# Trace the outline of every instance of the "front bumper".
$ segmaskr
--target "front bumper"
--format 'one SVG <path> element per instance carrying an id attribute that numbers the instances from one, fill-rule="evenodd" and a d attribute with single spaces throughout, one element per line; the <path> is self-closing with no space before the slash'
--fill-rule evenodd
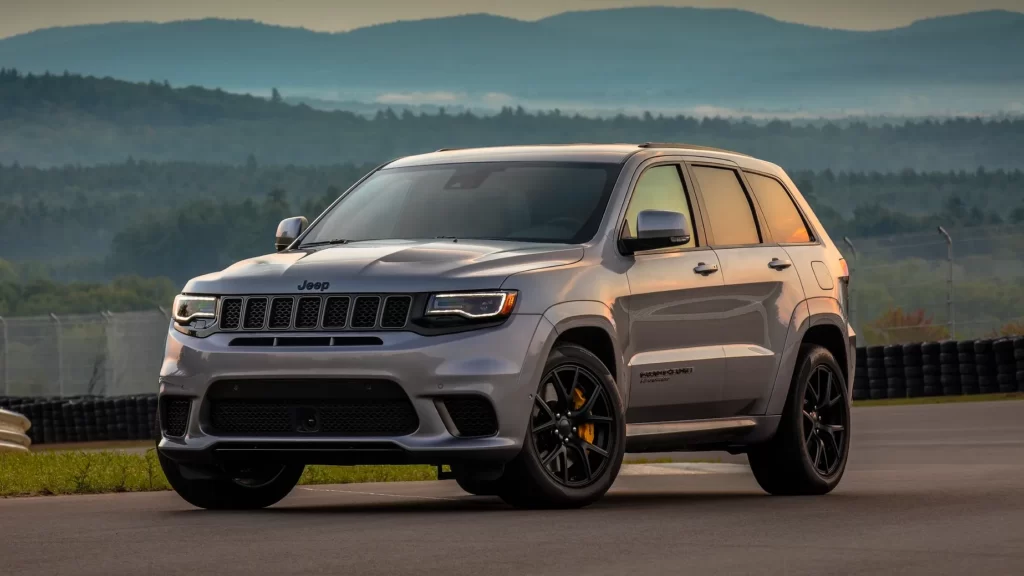
<path id="1" fill-rule="evenodd" d="M 423 336 L 407 332 L 373 332 L 384 344 L 349 347 L 233 347 L 228 344 L 240 334 L 220 333 L 204 338 L 191 337 L 170 329 L 160 379 L 160 395 L 190 399 L 191 409 L 183 438 L 163 436 L 157 446 L 162 454 L 181 463 L 215 464 L 232 457 L 270 459 L 332 464 L 386 463 L 447 463 L 479 459 L 506 461 L 518 455 L 526 434 L 536 386 L 554 333 L 552 324 L 538 315 L 514 315 L 500 327 L 447 335 Z M 208 421 L 207 393 L 214 382 L 260 379 L 326 379 L 379 379 L 397 383 L 410 399 L 420 423 L 414 433 L 402 436 L 218 436 Z M 498 434 L 480 438 L 458 438 L 446 424 L 434 401 L 464 395 L 481 395 L 492 403 L 497 417 Z M 349 331 L 343 336 L 360 336 Z"/>

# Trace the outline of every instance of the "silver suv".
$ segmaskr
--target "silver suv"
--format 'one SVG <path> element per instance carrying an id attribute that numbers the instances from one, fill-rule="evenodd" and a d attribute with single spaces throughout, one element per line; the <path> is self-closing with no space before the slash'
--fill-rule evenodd
<path id="1" fill-rule="evenodd" d="M 472 494 L 496 495 L 519 507 L 579 507 L 602 497 L 617 476 L 624 452 L 720 450 L 746 454 L 759 484 L 771 494 L 827 494 L 843 475 L 850 445 L 849 382 L 853 379 L 855 335 L 847 319 L 848 266 L 782 168 L 741 154 L 698 146 L 652 143 L 640 145 L 584 145 L 445 150 L 390 162 L 358 181 L 308 227 L 304 218 L 288 218 L 277 228 L 277 251 L 189 281 L 176 302 L 160 378 L 160 461 L 173 488 L 188 502 L 203 508 L 256 508 L 275 504 L 295 486 L 306 464 L 447 464 L 459 485 Z"/>

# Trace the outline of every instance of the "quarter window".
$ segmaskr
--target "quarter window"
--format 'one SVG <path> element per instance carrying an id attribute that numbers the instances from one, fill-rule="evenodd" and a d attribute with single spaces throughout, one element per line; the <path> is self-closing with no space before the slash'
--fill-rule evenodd
<path id="1" fill-rule="evenodd" d="M 807 227 L 792 199 L 780 182 L 773 178 L 752 173 L 746 173 L 747 179 L 773 237 L 776 242 L 785 243 L 806 243 L 811 241 L 811 237 Z"/>
<path id="2" fill-rule="evenodd" d="M 731 169 L 705 166 L 693 166 L 693 172 L 699 186 L 709 220 L 715 244 L 721 246 L 748 245 L 761 243 L 760 237 L 750 202 L 739 179 L 737 172 Z"/>
<path id="3" fill-rule="evenodd" d="M 634 238 L 637 227 L 637 217 L 640 212 L 647 210 L 671 211 L 683 214 L 693 228 L 692 214 L 678 165 L 666 165 L 649 168 L 640 176 L 627 209 L 625 225 L 622 234 L 623 238 Z M 696 232 L 692 230 L 690 242 L 680 247 L 696 247 Z"/>

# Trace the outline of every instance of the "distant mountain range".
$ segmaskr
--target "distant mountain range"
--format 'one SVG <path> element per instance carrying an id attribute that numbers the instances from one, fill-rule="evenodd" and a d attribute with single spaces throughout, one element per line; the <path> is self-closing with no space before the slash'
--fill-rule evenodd
<path id="1" fill-rule="evenodd" d="M 919 21 L 899 29 L 869 32 L 828 29 L 783 22 L 745 11 L 650 7 L 566 13 L 533 22 L 483 15 L 399 22 L 332 34 L 244 21 L 206 20 L 165 23 L 121 23 L 46 29 L 0 40 L 0 66 L 35 72 L 71 72 L 139 81 L 153 80 L 264 93 L 277 86 L 286 96 L 378 100 L 410 93 L 424 101 L 441 97 L 467 105 L 509 102 L 630 104 L 641 108 L 726 107 L 754 110 L 845 109 L 867 113 L 935 113 L 945 111 L 1024 111 L 1024 13 L 989 11 Z"/>

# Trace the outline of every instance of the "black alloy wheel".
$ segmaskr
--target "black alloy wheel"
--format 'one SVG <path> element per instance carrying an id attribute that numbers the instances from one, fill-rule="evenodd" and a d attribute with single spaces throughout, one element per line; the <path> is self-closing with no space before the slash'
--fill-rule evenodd
<path id="1" fill-rule="evenodd" d="M 848 430 L 846 398 L 831 368 L 825 365 L 818 365 L 812 372 L 807 381 L 802 410 L 802 420 L 804 444 L 816 472 L 825 479 L 832 476 L 846 457 L 844 437 Z"/>
<path id="2" fill-rule="evenodd" d="M 543 468 L 559 484 L 566 487 L 577 488 L 589 485 L 601 476 L 611 461 L 617 438 L 616 413 L 596 375 L 583 365 L 571 362 L 554 367 L 545 375 L 534 401 L 534 407 L 531 420 L 531 438 Z"/>

